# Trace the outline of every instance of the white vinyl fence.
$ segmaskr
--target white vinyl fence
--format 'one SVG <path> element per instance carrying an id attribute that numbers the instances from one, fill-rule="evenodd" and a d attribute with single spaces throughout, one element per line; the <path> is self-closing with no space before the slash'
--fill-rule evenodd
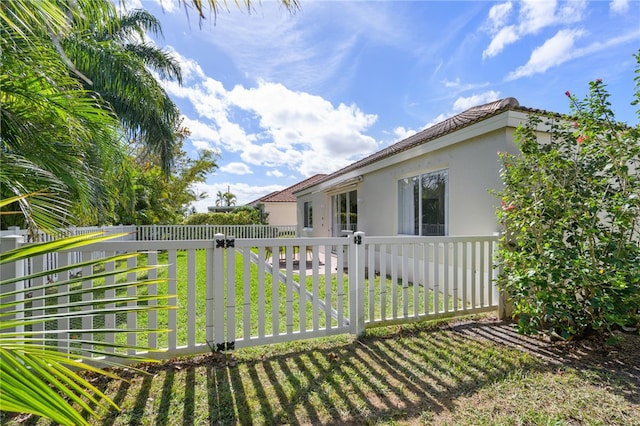
<path id="1" fill-rule="evenodd" d="M 368 327 L 419 320 L 458 316 L 497 310 L 499 300 L 493 281 L 495 272 L 493 258 L 499 237 L 371 237 L 358 232 L 348 237 L 334 238 L 277 238 L 237 239 L 218 234 L 211 240 L 106 241 L 84 247 L 79 251 L 58 253 L 57 263 L 63 265 L 76 260 L 107 257 L 119 253 L 138 252 L 141 256 L 129 260 L 128 266 L 159 264 L 166 266 L 148 275 L 167 279 L 148 287 L 148 293 L 172 295 L 161 302 L 178 309 L 148 314 L 136 313 L 95 315 L 78 307 L 76 320 L 53 319 L 42 329 L 43 333 L 60 337 L 60 350 L 76 352 L 83 350 L 81 345 L 73 345 L 73 338 L 87 340 L 98 337 L 108 344 L 118 340 L 115 334 L 109 332 L 94 336 L 86 330 L 94 328 L 135 330 L 139 328 L 168 329 L 168 333 L 127 333 L 127 344 L 163 350 L 146 356 L 166 358 L 344 333 L 360 334 Z M 72 270 L 61 277 L 45 277 L 32 284 L 30 296 L 38 299 L 37 313 L 56 303 L 55 294 L 47 299 L 43 286 L 47 281 L 68 279 Z M 81 285 L 94 287 L 97 292 L 110 281 L 85 279 Z M 4 267 L 3 274 L 24 274 L 24 264 Z M 32 272 L 47 270 L 44 259 L 34 259 L 30 266 Z M 105 270 L 113 270 L 121 266 L 109 261 L 104 266 Z M 94 270 L 81 270 L 82 277 L 88 277 Z M 115 350 L 109 346 L 104 347 L 107 356 Z M 137 279 L 130 275 L 115 279 Z M 135 286 L 128 295 L 136 296 Z M 80 336 L 74 329 L 83 330 Z"/>
<path id="2" fill-rule="evenodd" d="M 103 232 L 108 235 L 119 233 L 126 233 L 127 235 L 117 238 L 120 240 L 151 241 L 164 240 L 212 240 L 216 234 L 221 234 L 233 236 L 237 238 L 283 238 L 296 236 L 297 229 L 296 225 L 205 225 L 130 225 L 79 227 L 72 227 L 60 230 L 52 235 L 40 231 L 35 235 L 31 235 L 29 230 L 11 227 L 7 230 L 0 230 L 0 237 L 15 235 L 24 236 L 26 241 L 47 241 L 64 236 L 72 236 L 86 234 L 93 232 Z"/>

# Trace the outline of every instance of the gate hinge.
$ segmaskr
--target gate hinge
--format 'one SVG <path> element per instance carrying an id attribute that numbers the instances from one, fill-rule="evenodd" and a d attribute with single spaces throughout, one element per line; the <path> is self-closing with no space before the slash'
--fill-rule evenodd
<path id="1" fill-rule="evenodd" d="M 216 239 L 216 248 L 225 248 L 234 247 L 235 243 L 235 239 Z"/>
<path id="2" fill-rule="evenodd" d="M 217 343 L 216 346 L 216 352 L 230 351 L 235 349 L 235 342 L 224 342 L 222 343 Z"/>
<path id="3" fill-rule="evenodd" d="M 207 344 L 211 350 L 212 353 L 222 352 L 226 351 L 230 351 L 235 349 L 235 342 L 231 342 L 213 343 L 207 340 Z"/>

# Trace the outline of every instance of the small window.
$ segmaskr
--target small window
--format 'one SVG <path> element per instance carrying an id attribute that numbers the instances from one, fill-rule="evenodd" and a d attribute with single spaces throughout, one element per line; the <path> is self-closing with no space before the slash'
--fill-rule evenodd
<path id="1" fill-rule="evenodd" d="M 447 223 L 448 199 L 448 170 L 439 171 L 403 179 L 398 181 L 398 233 L 411 235 L 438 236 L 448 235 Z"/>
<path id="2" fill-rule="evenodd" d="M 303 215 L 304 216 L 303 221 L 303 227 L 306 228 L 312 228 L 313 226 L 313 211 L 312 202 L 308 201 L 304 202 L 303 209 L 304 210 Z"/>

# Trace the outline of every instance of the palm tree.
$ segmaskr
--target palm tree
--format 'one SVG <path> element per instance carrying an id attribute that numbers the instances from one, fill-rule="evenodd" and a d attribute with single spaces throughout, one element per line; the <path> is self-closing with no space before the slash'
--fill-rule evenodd
<path id="1" fill-rule="evenodd" d="M 160 32 L 159 22 L 145 11 L 133 11 L 121 18 L 117 17 L 113 3 L 107 0 L 86 0 L 65 2 L 45 1 L 39 2 L 3 2 L 0 6 L 0 48 L 3 53 L 3 60 L 0 66 L 0 119 L 3 124 L 0 130 L 0 159 L 7 170 L 20 163 L 23 167 L 10 173 L 18 177 L 27 166 L 19 187 L 0 174 L 1 196 L 31 193 L 53 185 L 43 185 L 36 177 L 45 172 L 55 179 L 60 201 L 73 200 L 73 215 L 95 223 L 108 216 L 114 205 L 113 195 L 121 199 L 123 194 L 116 191 L 117 180 L 127 176 L 126 170 L 119 169 L 128 150 L 122 136 L 126 135 L 147 148 L 151 158 L 159 158 L 163 171 L 167 175 L 173 162 L 178 131 L 179 111 L 149 69 L 154 69 L 160 76 L 181 79 L 179 65 L 162 50 L 141 42 L 135 37 L 147 31 Z M 38 197 L 20 198 L 14 209 L 29 210 Z M 5 226 L 11 224 L 11 219 L 4 219 Z M 133 190 L 123 192 L 132 196 Z"/>
<path id="2" fill-rule="evenodd" d="M 79 202 L 81 208 L 91 209 L 96 203 L 108 202 L 108 190 L 103 181 L 105 170 L 114 165 L 122 154 L 122 125 L 128 126 L 126 119 L 118 118 L 111 112 L 118 107 L 103 100 L 91 79 L 83 73 L 82 50 L 72 43 L 88 42 L 89 34 L 114 34 L 124 25 L 113 20 L 113 3 L 107 0 L 11 0 L 0 2 L 0 122 L 0 216 L 6 224 L 6 209 L 14 206 L 28 224 L 41 229 L 52 229 L 67 221 L 71 199 Z M 15 288 L 20 281 L 43 276 L 32 275 L 18 278 L 1 277 L 0 283 L 0 406 L 3 410 L 33 413 L 50 418 L 59 424 L 87 424 L 86 420 L 69 402 L 74 403 L 90 414 L 95 414 L 92 405 L 102 406 L 113 402 L 76 373 L 78 368 L 91 369 L 103 374 L 109 373 L 71 359 L 28 329 L 29 325 L 41 324 L 50 319 L 8 301 L 29 298 L 28 292 L 40 292 L 47 296 L 53 293 L 61 299 L 72 296 L 64 288 L 71 288 L 81 300 L 84 293 L 97 293 L 94 287 L 77 286 L 79 279 L 70 278 L 25 289 Z M 97 241 L 89 236 L 28 245 L 2 254 L 0 266 L 64 249 L 74 248 Z M 153 305 L 149 297 L 135 296 L 122 305 L 123 298 L 93 299 L 86 308 L 104 308 L 105 304 L 117 305 L 110 313 L 157 309 L 161 304 Z M 114 60 L 137 55 L 110 39 L 97 44 L 118 54 Z M 159 101 L 163 94 L 153 91 L 150 102 L 166 115 L 166 123 L 172 123 L 172 106 Z M 78 315 L 70 304 L 64 302 L 58 307 L 70 317 Z M 122 289 L 147 285 L 148 281 L 119 284 Z M 86 268 L 100 267 L 105 260 L 92 260 L 85 264 Z M 70 267 L 47 273 L 64 277 Z M 190 0 L 203 17 L 201 0 Z M 58 336 L 45 331 L 37 331 L 55 342 Z M 167 128 L 162 128 L 154 134 L 167 138 Z M 106 273 L 128 275 L 130 271 L 125 269 Z M 78 54 L 77 65 L 67 55 Z M 153 86 L 146 75 L 141 83 Z M 219 2 L 208 0 L 214 11 Z M 117 255 L 107 261 L 114 262 L 123 259 Z M 90 281 L 92 276 L 82 276 L 79 281 Z M 21 333 L 10 333 L 10 329 L 22 329 Z M 88 66 L 83 70 L 89 75 L 92 68 Z M 88 330 L 88 334 L 98 333 L 98 329 Z M 87 342 L 92 346 L 100 342 Z"/>
<path id="3" fill-rule="evenodd" d="M 49 15 L 36 6 L 47 2 L 37 3 L 3 2 L 0 6 L 0 50 L 2 54 L 0 65 L 0 137 L 0 190 L 2 198 L 38 192 L 45 188 L 50 195 L 46 197 L 18 197 L 12 208 L 21 210 L 29 218 L 39 211 L 45 212 L 53 202 L 60 209 L 72 199 L 89 209 L 99 205 L 105 191 L 100 176 L 105 164 L 118 164 L 118 155 L 122 152 L 116 130 L 119 125 L 102 100 L 88 93 L 69 72 L 69 67 L 48 32 L 68 30 L 57 19 L 66 19 L 66 14 L 61 18 L 53 13 Z M 38 207 L 42 202 L 44 211 Z M 65 219 L 63 214 L 56 218 Z"/>
<path id="4" fill-rule="evenodd" d="M 237 200 L 235 195 L 232 193 L 228 191 L 227 192 L 223 194 L 223 196 L 225 203 L 226 206 L 230 206 L 235 205 Z"/>
<path id="5" fill-rule="evenodd" d="M 180 84 L 182 80 L 180 65 L 170 54 L 148 43 L 143 41 L 145 33 L 162 34 L 160 23 L 153 15 L 143 10 L 134 10 L 122 16 L 117 16 L 114 9 L 109 11 L 103 19 L 112 22 L 107 26 L 91 23 L 86 29 L 78 28 L 61 40 L 64 52 L 84 78 L 80 79 L 85 89 L 97 92 L 107 103 L 119 119 L 122 127 L 129 139 L 137 142 L 147 149 L 151 158 L 159 158 L 164 173 L 168 175 L 173 163 L 178 126 L 180 122 L 180 111 L 154 76 L 151 70 L 155 71 L 161 78 L 175 78 Z M 74 21 L 72 26 L 83 25 Z"/>
<path id="6" fill-rule="evenodd" d="M 224 193 L 221 191 L 217 191 L 216 198 L 216 206 L 222 206 L 225 200 Z"/>

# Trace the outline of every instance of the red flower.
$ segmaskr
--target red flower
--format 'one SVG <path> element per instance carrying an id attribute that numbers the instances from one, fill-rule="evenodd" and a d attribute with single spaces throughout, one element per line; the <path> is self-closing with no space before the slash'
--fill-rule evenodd
<path id="1" fill-rule="evenodd" d="M 583 142 L 587 140 L 587 137 L 583 135 L 580 135 L 576 140 L 578 144 L 582 144 Z"/>
<path id="2" fill-rule="evenodd" d="M 565 94 L 567 97 L 571 97 L 571 93 L 568 91 L 566 91 Z"/>
<path id="3" fill-rule="evenodd" d="M 573 125 L 574 128 L 578 128 L 579 127 L 579 123 L 578 122 L 574 122 Z"/>
<path id="4" fill-rule="evenodd" d="M 506 205 L 507 204 L 503 201 L 501 201 L 501 205 L 504 212 L 512 210 L 516 208 L 515 205 L 512 204 Z"/>

